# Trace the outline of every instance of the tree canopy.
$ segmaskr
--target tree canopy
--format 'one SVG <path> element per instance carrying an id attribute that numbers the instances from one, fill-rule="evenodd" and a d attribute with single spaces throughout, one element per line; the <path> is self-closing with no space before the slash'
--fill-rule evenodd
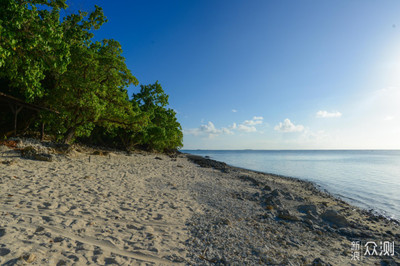
<path id="1" fill-rule="evenodd" d="M 112 144 L 128 148 L 139 147 L 162 151 L 175 149 L 182 147 L 182 132 L 174 111 L 168 108 L 168 98 L 158 82 L 150 85 L 141 85 L 141 90 L 129 99 L 127 89 L 131 85 L 139 85 L 138 81 L 127 67 L 120 42 L 112 39 L 94 40 L 94 32 L 107 22 L 102 9 L 97 5 L 92 13 L 80 12 L 62 18 L 61 11 L 67 9 L 66 0 L 2 0 L 0 6 L 0 91 L 22 99 L 57 111 L 59 113 L 43 112 L 36 114 L 35 119 L 46 123 L 47 132 L 60 141 L 71 143 L 76 139 L 89 139 L 93 142 Z M 0 123 L 6 124 L 6 118 L 0 118 Z M 34 123 L 27 128 L 34 129 L 38 123 Z"/>

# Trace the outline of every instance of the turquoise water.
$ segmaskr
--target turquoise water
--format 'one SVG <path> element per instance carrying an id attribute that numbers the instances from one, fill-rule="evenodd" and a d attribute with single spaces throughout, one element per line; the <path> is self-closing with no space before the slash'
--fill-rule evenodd
<path id="1" fill-rule="evenodd" d="M 225 162 L 230 165 L 264 172 L 294 177 L 312 182 L 336 196 L 352 204 L 368 210 L 372 209 L 378 213 L 394 219 L 400 220 L 400 150 L 334 150 L 330 151 L 324 150 L 313 151 L 309 150 L 303 151 L 271 151 L 251 150 L 229 151 L 195 150 L 181 150 L 184 152 L 204 156 L 208 156 L 212 159 Z"/>

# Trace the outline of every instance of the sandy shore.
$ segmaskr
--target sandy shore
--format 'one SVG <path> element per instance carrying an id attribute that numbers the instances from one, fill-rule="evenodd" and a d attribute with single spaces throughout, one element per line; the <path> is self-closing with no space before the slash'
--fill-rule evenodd
<path id="1" fill-rule="evenodd" d="M 93 155 L 101 153 L 89 148 L 75 149 L 67 154 L 59 154 L 52 148 L 37 145 L 36 149 L 51 155 L 51 162 L 21 158 L 19 151 L 0 146 L 0 265 L 22 265 L 28 263 L 39 265 L 84 265 L 88 264 L 145 265 L 191 264 L 198 265 L 230 264 L 243 265 L 395 265 L 399 262 L 400 228 L 398 223 L 374 216 L 317 190 L 312 184 L 288 178 L 269 175 L 228 166 L 222 163 L 186 155 L 171 156 L 145 153 L 136 153 L 108 152 L 103 155 Z M 395 242 L 394 255 L 363 256 L 366 250 L 363 244 L 372 240 L 378 244 L 385 241 Z M 353 260 L 352 241 L 361 241 L 360 261 Z M 21 143 L 21 148 L 29 144 Z"/>

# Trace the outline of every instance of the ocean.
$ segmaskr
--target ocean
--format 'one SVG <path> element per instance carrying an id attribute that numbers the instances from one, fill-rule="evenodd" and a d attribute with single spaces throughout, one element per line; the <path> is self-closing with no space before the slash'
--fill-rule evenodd
<path id="1" fill-rule="evenodd" d="M 225 162 L 230 165 L 263 172 L 293 177 L 303 180 L 311 181 L 321 189 L 349 203 L 367 210 L 372 210 L 376 213 L 393 219 L 400 220 L 400 150 L 281 150 L 277 151 L 267 150 L 182 150 L 182 152 L 204 156 L 208 156 L 212 159 Z"/>

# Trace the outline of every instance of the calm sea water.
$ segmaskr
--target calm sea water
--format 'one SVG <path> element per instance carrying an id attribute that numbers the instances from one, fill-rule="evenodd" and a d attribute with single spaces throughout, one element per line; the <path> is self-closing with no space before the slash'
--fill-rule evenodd
<path id="1" fill-rule="evenodd" d="M 225 162 L 230 165 L 264 172 L 294 177 L 312 182 L 318 185 L 321 189 L 325 189 L 332 194 L 352 204 L 368 210 L 372 209 L 378 213 L 400 221 L 400 150 L 353 150 L 313 151 L 309 150 L 303 151 L 271 151 L 251 150 L 229 151 L 199 150 L 183 150 L 183 152 L 204 156 L 208 156 L 212 159 Z"/>

